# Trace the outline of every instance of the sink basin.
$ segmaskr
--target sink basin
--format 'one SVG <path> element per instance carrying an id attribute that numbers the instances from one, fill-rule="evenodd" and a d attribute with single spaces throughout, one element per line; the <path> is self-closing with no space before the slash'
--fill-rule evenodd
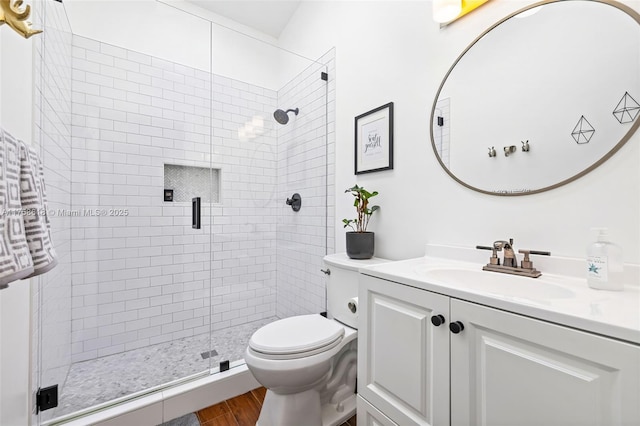
<path id="1" fill-rule="evenodd" d="M 549 300 L 575 297 L 574 292 L 558 285 L 544 280 L 544 278 L 531 278 L 486 271 L 451 267 L 439 268 L 421 267 L 416 271 L 428 281 L 441 282 L 450 286 L 462 287 L 476 291 L 484 292 L 503 297 L 521 300 L 528 300 L 539 303 Z"/>

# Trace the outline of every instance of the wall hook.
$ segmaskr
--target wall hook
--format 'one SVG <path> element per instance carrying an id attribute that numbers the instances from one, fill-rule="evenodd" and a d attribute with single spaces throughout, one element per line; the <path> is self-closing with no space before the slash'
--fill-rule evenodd
<path id="1" fill-rule="evenodd" d="M 522 145 L 522 151 L 525 152 L 529 152 L 530 150 L 529 142 L 528 140 L 526 141 L 521 141 Z"/>
<path id="2" fill-rule="evenodd" d="M 489 157 L 496 157 L 497 154 L 495 149 L 493 145 L 492 147 L 488 148 L 489 152 L 488 153 Z"/>
<path id="3" fill-rule="evenodd" d="M 516 146 L 514 145 L 510 145 L 512 146 L 506 146 L 503 148 L 505 155 L 505 157 L 507 157 L 511 154 L 516 152 L 517 150 Z"/>

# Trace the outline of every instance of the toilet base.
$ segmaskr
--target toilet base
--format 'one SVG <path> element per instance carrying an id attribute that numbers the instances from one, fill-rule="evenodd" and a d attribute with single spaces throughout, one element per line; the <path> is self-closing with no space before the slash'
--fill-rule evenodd
<path id="1" fill-rule="evenodd" d="M 352 394 L 343 401 L 341 406 L 342 410 L 338 411 L 337 404 L 325 404 L 322 408 L 322 426 L 338 426 L 340 425 L 356 414 L 356 406 L 357 396 L 356 394 Z"/>
<path id="2" fill-rule="evenodd" d="M 327 403 L 321 406 L 319 393 L 315 388 L 307 391 L 292 395 L 280 395 L 267 390 L 260 415 L 256 426 L 337 426 L 342 424 L 356 413 L 356 394 L 351 395 L 338 404 Z"/>

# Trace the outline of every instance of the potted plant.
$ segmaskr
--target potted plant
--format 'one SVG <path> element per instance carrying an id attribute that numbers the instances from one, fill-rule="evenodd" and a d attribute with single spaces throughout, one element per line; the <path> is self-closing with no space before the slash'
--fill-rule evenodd
<path id="1" fill-rule="evenodd" d="M 369 192 L 363 187 L 356 185 L 346 190 L 345 193 L 349 192 L 355 197 L 354 206 L 357 212 L 357 217 L 354 219 L 343 219 L 344 228 L 350 227 L 353 231 L 346 232 L 346 245 L 347 255 L 353 259 L 368 259 L 374 256 L 374 232 L 369 232 L 366 230 L 371 216 L 380 207 L 376 205 L 372 206 L 369 205 L 369 199 L 379 194 L 377 191 Z"/>

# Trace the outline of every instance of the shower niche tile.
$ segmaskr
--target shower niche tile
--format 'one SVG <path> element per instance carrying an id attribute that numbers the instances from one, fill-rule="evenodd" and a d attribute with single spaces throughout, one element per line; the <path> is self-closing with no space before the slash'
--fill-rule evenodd
<path id="1" fill-rule="evenodd" d="M 164 164 L 164 187 L 165 199 L 168 190 L 172 191 L 172 198 L 173 202 L 191 202 L 193 198 L 200 197 L 202 202 L 211 203 L 219 203 L 219 193 L 220 169 L 168 164 Z"/>

